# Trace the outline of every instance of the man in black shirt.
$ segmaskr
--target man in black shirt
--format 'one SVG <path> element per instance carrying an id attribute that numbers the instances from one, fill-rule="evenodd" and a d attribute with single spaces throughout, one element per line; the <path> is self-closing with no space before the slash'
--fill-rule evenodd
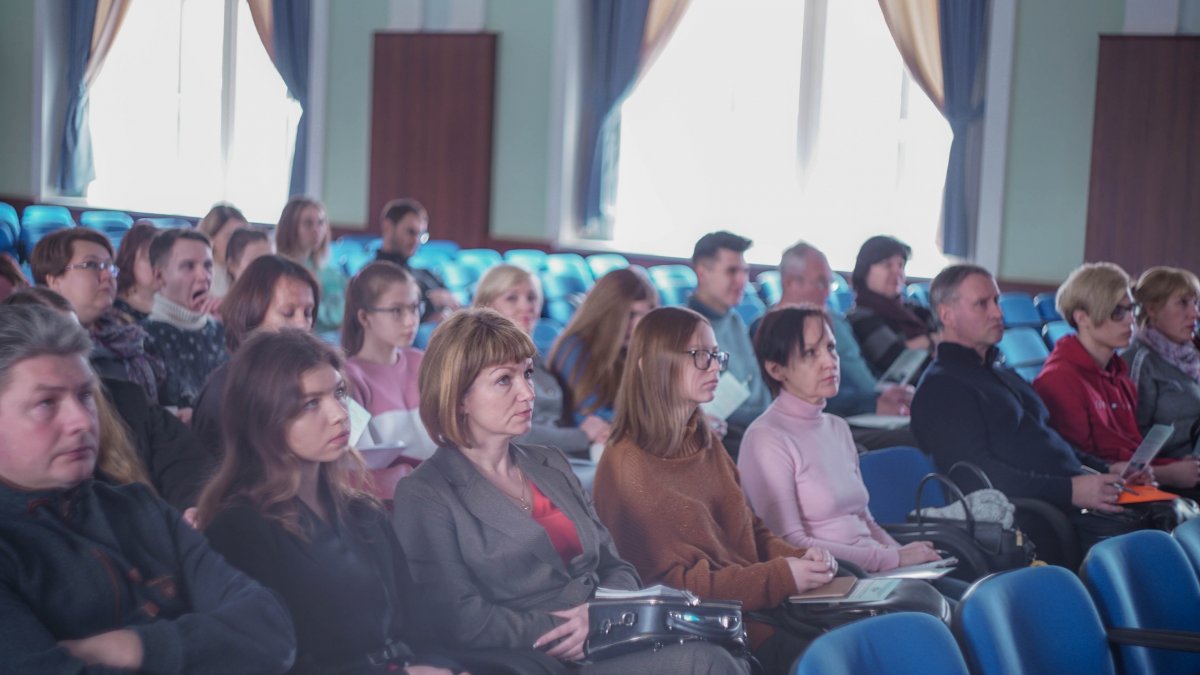
<path id="1" fill-rule="evenodd" d="M 413 275 L 421 290 L 422 298 L 425 302 L 425 310 L 421 318 L 423 322 L 440 320 L 449 312 L 459 308 L 459 303 L 434 272 L 426 269 L 412 268 L 408 265 L 409 259 L 415 255 L 422 243 L 428 241 L 428 214 L 421 204 L 411 199 L 395 199 L 385 204 L 381 216 L 381 228 L 382 246 L 377 253 L 377 260 L 392 262 L 403 267 Z"/>

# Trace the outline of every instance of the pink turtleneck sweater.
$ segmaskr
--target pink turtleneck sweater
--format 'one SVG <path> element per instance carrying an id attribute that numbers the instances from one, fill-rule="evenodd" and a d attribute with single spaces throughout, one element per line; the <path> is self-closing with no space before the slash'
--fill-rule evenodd
<path id="1" fill-rule="evenodd" d="M 875 522 L 868 509 L 869 496 L 859 472 L 858 454 L 847 423 L 842 418 L 823 413 L 824 405 L 812 404 L 782 390 L 768 409 L 750 425 L 743 438 L 738 463 L 743 488 L 752 507 L 769 529 L 795 547 L 825 547 L 838 558 L 852 562 L 871 572 L 896 568 L 899 563 L 899 545 Z"/>

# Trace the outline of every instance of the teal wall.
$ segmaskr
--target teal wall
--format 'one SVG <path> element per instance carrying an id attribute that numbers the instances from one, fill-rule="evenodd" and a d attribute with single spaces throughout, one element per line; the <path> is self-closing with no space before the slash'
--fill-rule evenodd
<path id="1" fill-rule="evenodd" d="M 1018 6 L 1006 175 L 1000 277 L 1057 284 L 1083 260 L 1099 34 L 1121 32 L 1124 20 L 1124 0 L 1020 0 Z"/>
<path id="2" fill-rule="evenodd" d="M 545 238 L 550 116 L 550 68 L 553 60 L 554 0 L 503 0 L 488 2 L 485 29 L 499 33 L 494 136 L 491 231 L 496 238 Z M 324 199 L 331 222 L 353 226 L 367 224 L 368 179 L 371 102 L 372 34 L 389 26 L 387 0 L 357 0 L 353 2 L 330 2 L 329 49 L 324 186 Z M 425 25 L 435 27 L 447 24 L 444 5 L 426 3 Z M 437 214 L 432 214 L 435 231 Z"/>
<path id="3" fill-rule="evenodd" d="M 33 183 L 31 164 L 32 150 L 30 140 L 33 135 L 33 48 L 34 0 L 4 0 L 0 5 L 0 93 L 0 157 L 0 194 L 22 197 L 29 195 Z"/>

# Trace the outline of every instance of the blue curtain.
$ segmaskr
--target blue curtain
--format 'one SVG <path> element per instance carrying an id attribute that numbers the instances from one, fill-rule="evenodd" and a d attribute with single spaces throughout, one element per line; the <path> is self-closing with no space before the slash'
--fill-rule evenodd
<path id="1" fill-rule="evenodd" d="M 990 0 L 939 0 L 940 35 L 945 105 L 942 112 L 950 124 L 953 133 L 943 198 L 943 251 L 948 254 L 966 257 L 973 254 L 978 198 L 979 146 L 978 130 L 984 113 L 988 23 L 990 8 Z"/>
<path id="2" fill-rule="evenodd" d="M 65 115 L 56 186 L 61 195 L 68 196 L 82 196 L 88 185 L 95 177 L 90 131 L 88 121 L 88 90 L 84 80 L 91 49 L 93 29 L 97 13 L 97 0 L 73 0 L 68 4 L 67 69 L 66 89 L 70 93 Z"/>
<path id="3" fill-rule="evenodd" d="M 593 0 L 591 5 L 589 78 L 585 87 L 584 106 L 581 117 L 581 145 L 585 179 L 582 220 L 584 233 L 590 236 L 608 237 L 610 224 L 606 216 L 614 199 L 619 142 L 619 106 L 627 95 L 639 72 L 649 0 Z"/>
<path id="4" fill-rule="evenodd" d="M 309 65 L 311 10 L 311 0 L 274 0 L 272 4 L 273 24 L 273 44 L 276 67 L 290 94 L 300 105 L 302 113 L 297 127 L 289 189 L 289 195 L 307 194 L 307 115 L 303 112 L 307 109 L 310 82 Z"/>

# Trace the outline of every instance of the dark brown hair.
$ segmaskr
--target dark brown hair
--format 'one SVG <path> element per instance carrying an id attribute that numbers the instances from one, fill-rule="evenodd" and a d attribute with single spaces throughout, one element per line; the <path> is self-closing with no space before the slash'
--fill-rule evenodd
<path id="1" fill-rule="evenodd" d="M 278 255 L 267 255 L 255 259 L 243 272 L 222 301 L 220 309 L 223 321 L 226 346 L 230 353 L 235 353 L 252 332 L 262 324 L 274 296 L 275 288 L 280 279 L 287 277 L 307 284 L 312 290 L 314 301 L 313 314 L 314 318 L 319 310 L 320 294 L 319 285 L 313 276 L 304 266 Z"/>
<path id="2" fill-rule="evenodd" d="M 207 236 L 202 233 L 192 229 L 182 228 L 171 228 L 160 231 L 152 240 L 149 249 L 149 258 L 152 266 L 158 269 L 168 262 L 172 250 L 176 242 L 182 239 L 200 242 L 211 249 L 211 243 Z"/>
<path id="3" fill-rule="evenodd" d="M 409 214 L 427 214 L 425 209 L 417 200 L 406 198 L 394 199 L 385 204 L 381 213 L 381 219 L 389 221 L 393 223 L 398 223 Z"/>
<path id="4" fill-rule="evenodd" d="M 301 412 L 302 396 L 301 380 L 305 373 L 322 366 L 329 366 L 340 372 L 344 363 L 336 351 L 308 332 L 285 328 L 279 332 L 261 333 L 251 338 L 231 360 L 222 399 L 222 436 L 223 460 L 219 470 L 203 491 L 198 501 L 198 524 L 201 530 L 207 527 L 221 510 L 244 500 L 292 534 L 304 540 L 309 536 L 301 526 L 296 501 L 301 477 L 300 462 L 287 442 L 287 429 Z M 332 496 L 335 515 L 340 517 L 352 501 L 361 501 L 377 504 L 373 497 L 353 486 L 355 480 L 361 485 L 366 479 L 361 457 L 353 451 L 337 462 L 321 463 L 318 477 Z"/>
<path id="5" fill-rule="evenodd" d="M 241 228 L 232 234 L 226 245 L 225 260 L 220 262 L 228 269 L 241 260 L 246 247 L 250 244 L 257 241 L 270 242 L 270 234 L 267 230 L 257 227 L 249 227 Z M 230 282 L 234 281 L 230 272 Z"/>
<path id="6" fill-rule="evenodd" d="M 379 261 L 369 264 L 350 280 L 346 290 L 344 315 L 342 324 L 341 345 L 347 356 L 354 356 L 362 349 L 364 340 L 364 328 L 358 316 L 359 311 L 375 307 L 380 296 L 394 283 L 417 284 L 412 276 L 400 266 L 388 261 Z"/>
<path id="7" fill-rule="evenodd" d="M 134 269 L 139 252 L 144 248 L 148 248 L 150 243 L 159 231 L 151 222 L 144 220 L 137 220 L 124 236 L 116 254 L 115 262 L 118 268 L 123 272 L 117 279 L 117 295 L 121 296 L 135 285 L 136 281 Z"/>
<path id="8" fill-rule="evenodd" d="M 0 253 L 0 277 L 8 281 L 11 286 L 12 293 L 28 286 L 28 282 L 20 268 L 15 260 L 6 254 Z"/>
<path id="9" fill-rule="evenodd" d="M 112 256 L 113 250 L 110 240 L 102 233 L 92 229 L 76 227 L 58 230 L 47 235 L 38 241 L 30 256 L 30 264 L 34 280 L 39 285 L 48 285 L 48 277 L 61 275 L 74 254 L 74 244 L 78 241 L 90 242 L 101 246 Z"/>
<path id="10" fill-rule="evenodd" d="M 773 309 L 765 314 L 754 337 L 753 343 L 755 352 L 764 381 L 773 395 L 778 397 L 782 383 L 769 375 L 766 367 L 770 361 L 786 368 L 792 358 L 805 350 L 804 325 L 810 317 L 819 317 L 832 331 L 832 325 L 828 315 L 823 308 L 810 304 L 802 304 L 798 306 L 789 306 Z"/>

